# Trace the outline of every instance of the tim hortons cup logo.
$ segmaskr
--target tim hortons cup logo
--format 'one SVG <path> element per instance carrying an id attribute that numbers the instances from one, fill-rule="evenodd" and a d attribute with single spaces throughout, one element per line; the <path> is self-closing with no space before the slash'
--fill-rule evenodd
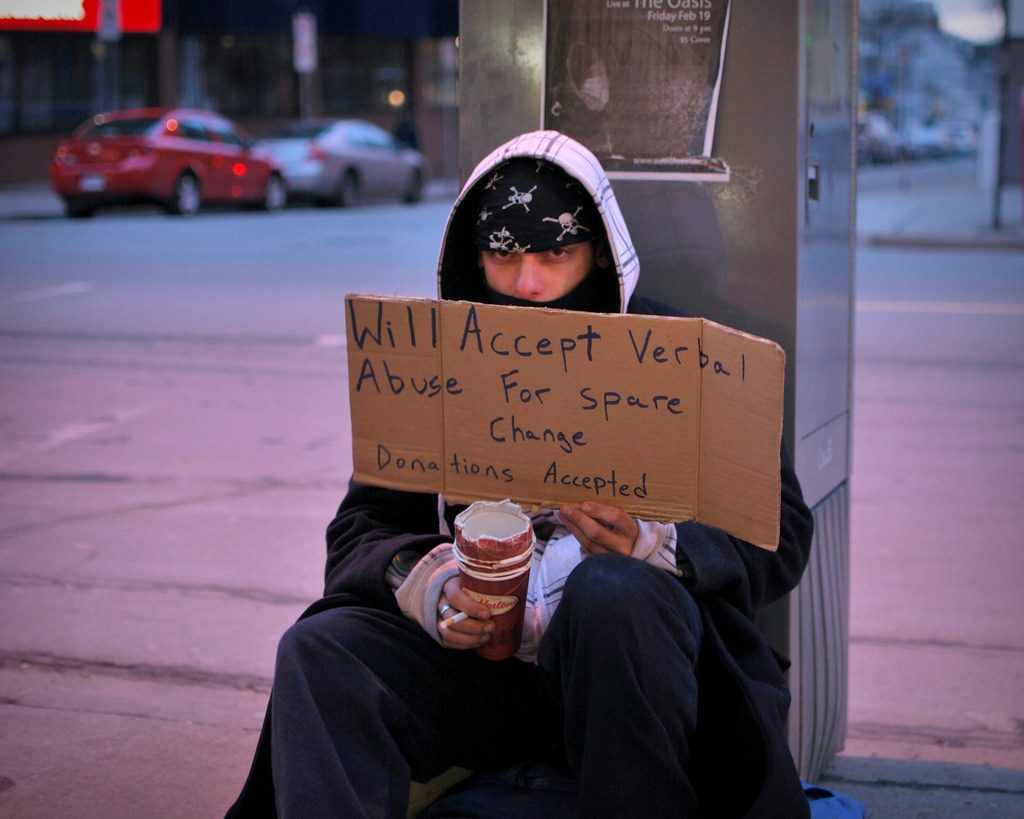
<path id="1" fill-rule="evenodd" d="M 487 607 L 491 611 L 492 615 L 500 615 L 510 611 L 514 608 L 518 601 L 518 597 L 514 596 L 500 595 L 492 595 L 465 588 L 463 590 L 470 596 Z"/>

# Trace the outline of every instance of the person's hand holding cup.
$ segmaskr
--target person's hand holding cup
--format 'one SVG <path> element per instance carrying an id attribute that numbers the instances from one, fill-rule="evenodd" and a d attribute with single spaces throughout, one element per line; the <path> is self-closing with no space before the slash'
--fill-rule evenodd
<path id="1" fill-rule="evenodd" d="M 526 598 L 535 539 L 530 519 L 516 503 L 507 500 L 499 502 L 480 501 L 468 507 L 456 517 L 453 551 L 460 573 L 446 582 L 439 614 L 442 643 L 453 648 L 474 648 L 480 656 L 490 659 L 504 659 L 515 654 L 521 642 Z M 449 604 L 455 611 L 443 609 Z"/>

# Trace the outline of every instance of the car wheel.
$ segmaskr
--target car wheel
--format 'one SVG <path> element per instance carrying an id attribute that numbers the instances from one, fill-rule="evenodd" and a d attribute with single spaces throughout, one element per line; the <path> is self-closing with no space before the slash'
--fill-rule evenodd
<path id="1" fill-rule="evenodd" d="M 403 197 L 403 201 L 410 204 L 420 202 L 423 195 L 423 177 L 420 169 L 414 169 Z"/>
<path id="2" fill-rule="evenodd" d="M 67 215 L 72 218 L 91 218 L 94 214 L 94 206 L 80 200 L 70 198 L 65 200 L 65 204 Z"/>
<path id="3" fill-rule="evenodd" d="M 260 205 L 261 209 L 271 212 L 282 210 L 285 206 L 287 202 L 287 190 L 284 182 L 281 176 L 275 173 L 269 176 L 263 192 L 263 196 Z"/>
<path id="4" fill-rule="evenodd" d="M 201 192 L 199 182 L 191 172 L 185 172 L 178 177 L 171 197 L 166 206 L 168 212 L 175 215 L 194 215 L 201 207 Z"/>
<path id="5" fill-rule="evenodd" d="M 356 172 L 351 169 L 347 169 L 343 174 L 337 186 L 334 199 L 335 203 L 339 206 L 346 207 L 350 207 L 358 203 L 359 187 L 359 181 Z"/>

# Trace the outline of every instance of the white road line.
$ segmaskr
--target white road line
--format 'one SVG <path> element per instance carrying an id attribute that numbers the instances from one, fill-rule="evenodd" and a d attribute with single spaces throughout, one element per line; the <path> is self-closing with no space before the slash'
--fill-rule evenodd
<path id="1" fill-rule="evenodd" d="M 57 427 L 47 434 L 44 440 L 32 448 L 35 452 L 45 451 L 56 447 L 88 436 L 139 416 L 146 411 L 141 408 L 135 408 L 112 413 L 78 422 L 69 423 Z"/>
<path id="2" fill-rule="evenodd" d="M 324 334 L 316 337 L 315 342 L 315 346 L 330 347 L 340 347 L 345 345 L 345 336 L 341 335 Z"/>
<path id="3" fill-rule="evenodd" d="M 6 300 L 17 303 L 26 302 L 55 297 L 79 294 L 93 290 L 91 283 L 85 282 L 71 282 L 66 284 L 42 287 L 13 294 Z"/>
<path id="4" fill-rule="evenodd" d="M 147 408 L 133 408 L 102 415 L 81 421 L 72 422 L 58 426 L 47 432 L 41 440 L 0 457 L 0 466 L 5 466 L 24 456 L 48 451 L 64 444 L 79 440 L 121 424 L 147 412 Z"/>
<path id="5" fill-rule="evenodd" d="M 857 300 L 856 305 L 857 312 L 872 313 L 902 313 L 935 314 L 995 315 L 1024 315 L 1024 303 L 947 302 Z"/>

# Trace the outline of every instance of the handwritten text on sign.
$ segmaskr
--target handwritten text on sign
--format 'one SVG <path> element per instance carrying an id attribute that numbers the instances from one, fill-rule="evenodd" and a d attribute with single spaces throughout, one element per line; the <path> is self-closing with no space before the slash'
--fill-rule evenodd
<path id="1" fill-rule="evenodd" d="M 354 465 L 357 480 L 415 491 L 443 492 L 450 500 L 513 499 L 531 508 L 594 500 L 613 504 L 643 518 L 678 521 L 696 518 L 771 549 L 778 545 L 779 457 L 784 356 L 776 344 L 701 319 L 601 314 L 351 295 L 346 300 Z"/>

